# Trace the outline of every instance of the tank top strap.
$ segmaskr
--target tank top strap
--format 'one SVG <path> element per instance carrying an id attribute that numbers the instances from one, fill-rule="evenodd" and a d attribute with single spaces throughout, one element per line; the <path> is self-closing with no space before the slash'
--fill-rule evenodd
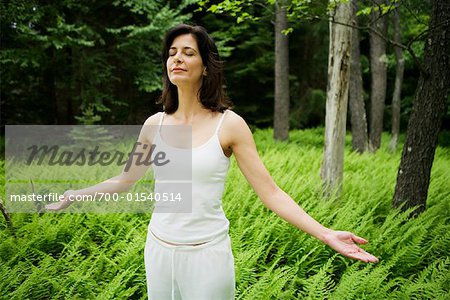
<path id="1" fill-rule="evenodd" d="M 215 133 L 216 135 L 219 131 L 224 118 L 226 113 L 227 113 L 228 109 L 224 111 L 219 121 L 219 122 L 215 131 Z"/>
<path id="2" fill-rule="evenodd" d="M 161 114 L 159 125 L 158 130 L 158 132 L 160 132 L 162 125 L 165 112 L 163 111 Z"/>

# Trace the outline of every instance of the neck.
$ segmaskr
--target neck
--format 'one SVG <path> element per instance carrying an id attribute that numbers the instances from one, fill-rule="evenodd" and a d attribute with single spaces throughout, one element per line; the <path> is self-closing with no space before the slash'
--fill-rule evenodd
<path id="1" fill-rule="evenodd" d="M 201 103 L 197 95 L 199 87 L 194 87 L 190 86 L 186 86 L 178 87 L 178 107 L 175 113 L 179 119 L 186 123 L 192 123 L 192 122 L 196 115 L 198 115 L 204 112 L 204 108 Z"/>

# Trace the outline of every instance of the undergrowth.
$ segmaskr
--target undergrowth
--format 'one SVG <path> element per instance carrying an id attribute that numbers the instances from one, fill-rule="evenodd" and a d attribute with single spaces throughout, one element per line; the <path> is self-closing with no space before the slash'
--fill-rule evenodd
<path id="1" fill-rule="evenodd" d="M 271 130 L 257 130 L 254 135 L 262 160 L 278 185 L 283 189 L 311 215 L 325 225 L 335 229 L 351 231 L 369 240 L 363 248 L 380 258 L 379 264 L 367 264 L 345 258 L 317 240 L 293 227 L 264 207 L 239 170 L 234 157 L 227 179 L 222 205 L 230 222 L 230 232 L 236 268 L 236 299 L 449 299 L 450 275 L 450 226 L 449 221 L 450 201 L 450 152 L 448 148 L 438 148 L 433 166 L 426 211 L 414 219 L 407 219 L 408 212 L 402 213 L 390 207 L 402 148 L 393 153 L 382 147 L 376 154 L 357 154 L 350 151 L 350 139 L 348 135 L 345 157 L 343 194 L 339 199 L 327 200 L 321 197 L 320 167 L 323 147 L 323 129 L 290 131 L 290 142 L 273 142 Z M 3 218 L 0 222 L 0 299 L 147 299 L 143 253 L 150 213 L 138 214 L 125 213 L 105 214 L 35 214 L 15 213 L 11 215 L 15 231 L 8 229 Z M 4 200 L 4 175 L 1 171 L 1 195 Z M 383 136 L 383 146 L 388 144 L 388 136 Z"/>

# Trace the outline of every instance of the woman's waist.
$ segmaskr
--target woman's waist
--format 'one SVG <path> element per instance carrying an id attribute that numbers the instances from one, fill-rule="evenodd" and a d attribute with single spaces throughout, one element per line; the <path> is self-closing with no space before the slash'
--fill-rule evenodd
<path id="1" fill-rule="evenodd" d="M 159 234 L 154 232 L 154 229 L 149 228 L 148 235 L 161 245 L 168 248 L 173 248 L 191 250 L 205 248 L 214 245 L 228 237 L 228 230 L 225 231 L 217 235 L 212 236 L 208 240 L 200 242 L 193 242 L 195 243 L 185 242 L 181 243 L 172 241 L 170 238 L 167 238 Z"/>
<path id="2" fill-rule="evenodd" d="M 150 232 L 153 236 L 154 237 L 160 241 L 169 245 L 176 246 L 197 246 L 202 245 L 208 242 L 209 241 L 198 243 L 175 243 L 164 240 L 153 233 L 151 229 L 149 229 Z"/>
<path id="3" fill-rule="evenodd" d="M 153 214 L 148 227 L 149 231 L 158 239 L 169 244 L 178 245 L 199 245 L 210 242 L 218 237 L 228 234 L 229 228 L 229 221 L 225 216 L 211 220 L 205 219 L 196 222 L 192 220 L 193 221 L 177 219 L 176 216 L 181 214 L 173 214 L 173 218 L 165 218 L 168 214 Z"/>

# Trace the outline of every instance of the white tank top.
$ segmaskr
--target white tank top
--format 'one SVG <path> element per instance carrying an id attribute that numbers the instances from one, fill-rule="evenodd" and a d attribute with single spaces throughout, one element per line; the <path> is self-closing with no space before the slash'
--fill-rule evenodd
<path id="1" fill-rule="evenodd" d="M 213 135 L 207 142 L 197 147 L 192 148 L 192 212 L 188 213 L 172 212 L 157 212 L 158 207 L 156 205 L 149 224 L 149 229 L 159 238 L 168 242 L 184 244 L 184 243 L 193 244 L 208 242 L 221 235 L 228 233 L 229 227 L 229 222 L 224 213 L 222 206 L 222 197 L 227 173 L 230 163 L 230 158 L 224 155 L 219 139 L 218 134 L 221 125 L 227 110 L 222 115 Z M 158 151 L 174 150 L 172 146 L 166 144 L 162 138 L 160 132 L 164 117 L 164 111 L 161 115 L 159 126 L 153 142 L 157 147 Z M 157 185 L 161 185 L 158 181 L 163 180 L 152 163 L 155 179 L 155 192 L 159 190 Z"/>

